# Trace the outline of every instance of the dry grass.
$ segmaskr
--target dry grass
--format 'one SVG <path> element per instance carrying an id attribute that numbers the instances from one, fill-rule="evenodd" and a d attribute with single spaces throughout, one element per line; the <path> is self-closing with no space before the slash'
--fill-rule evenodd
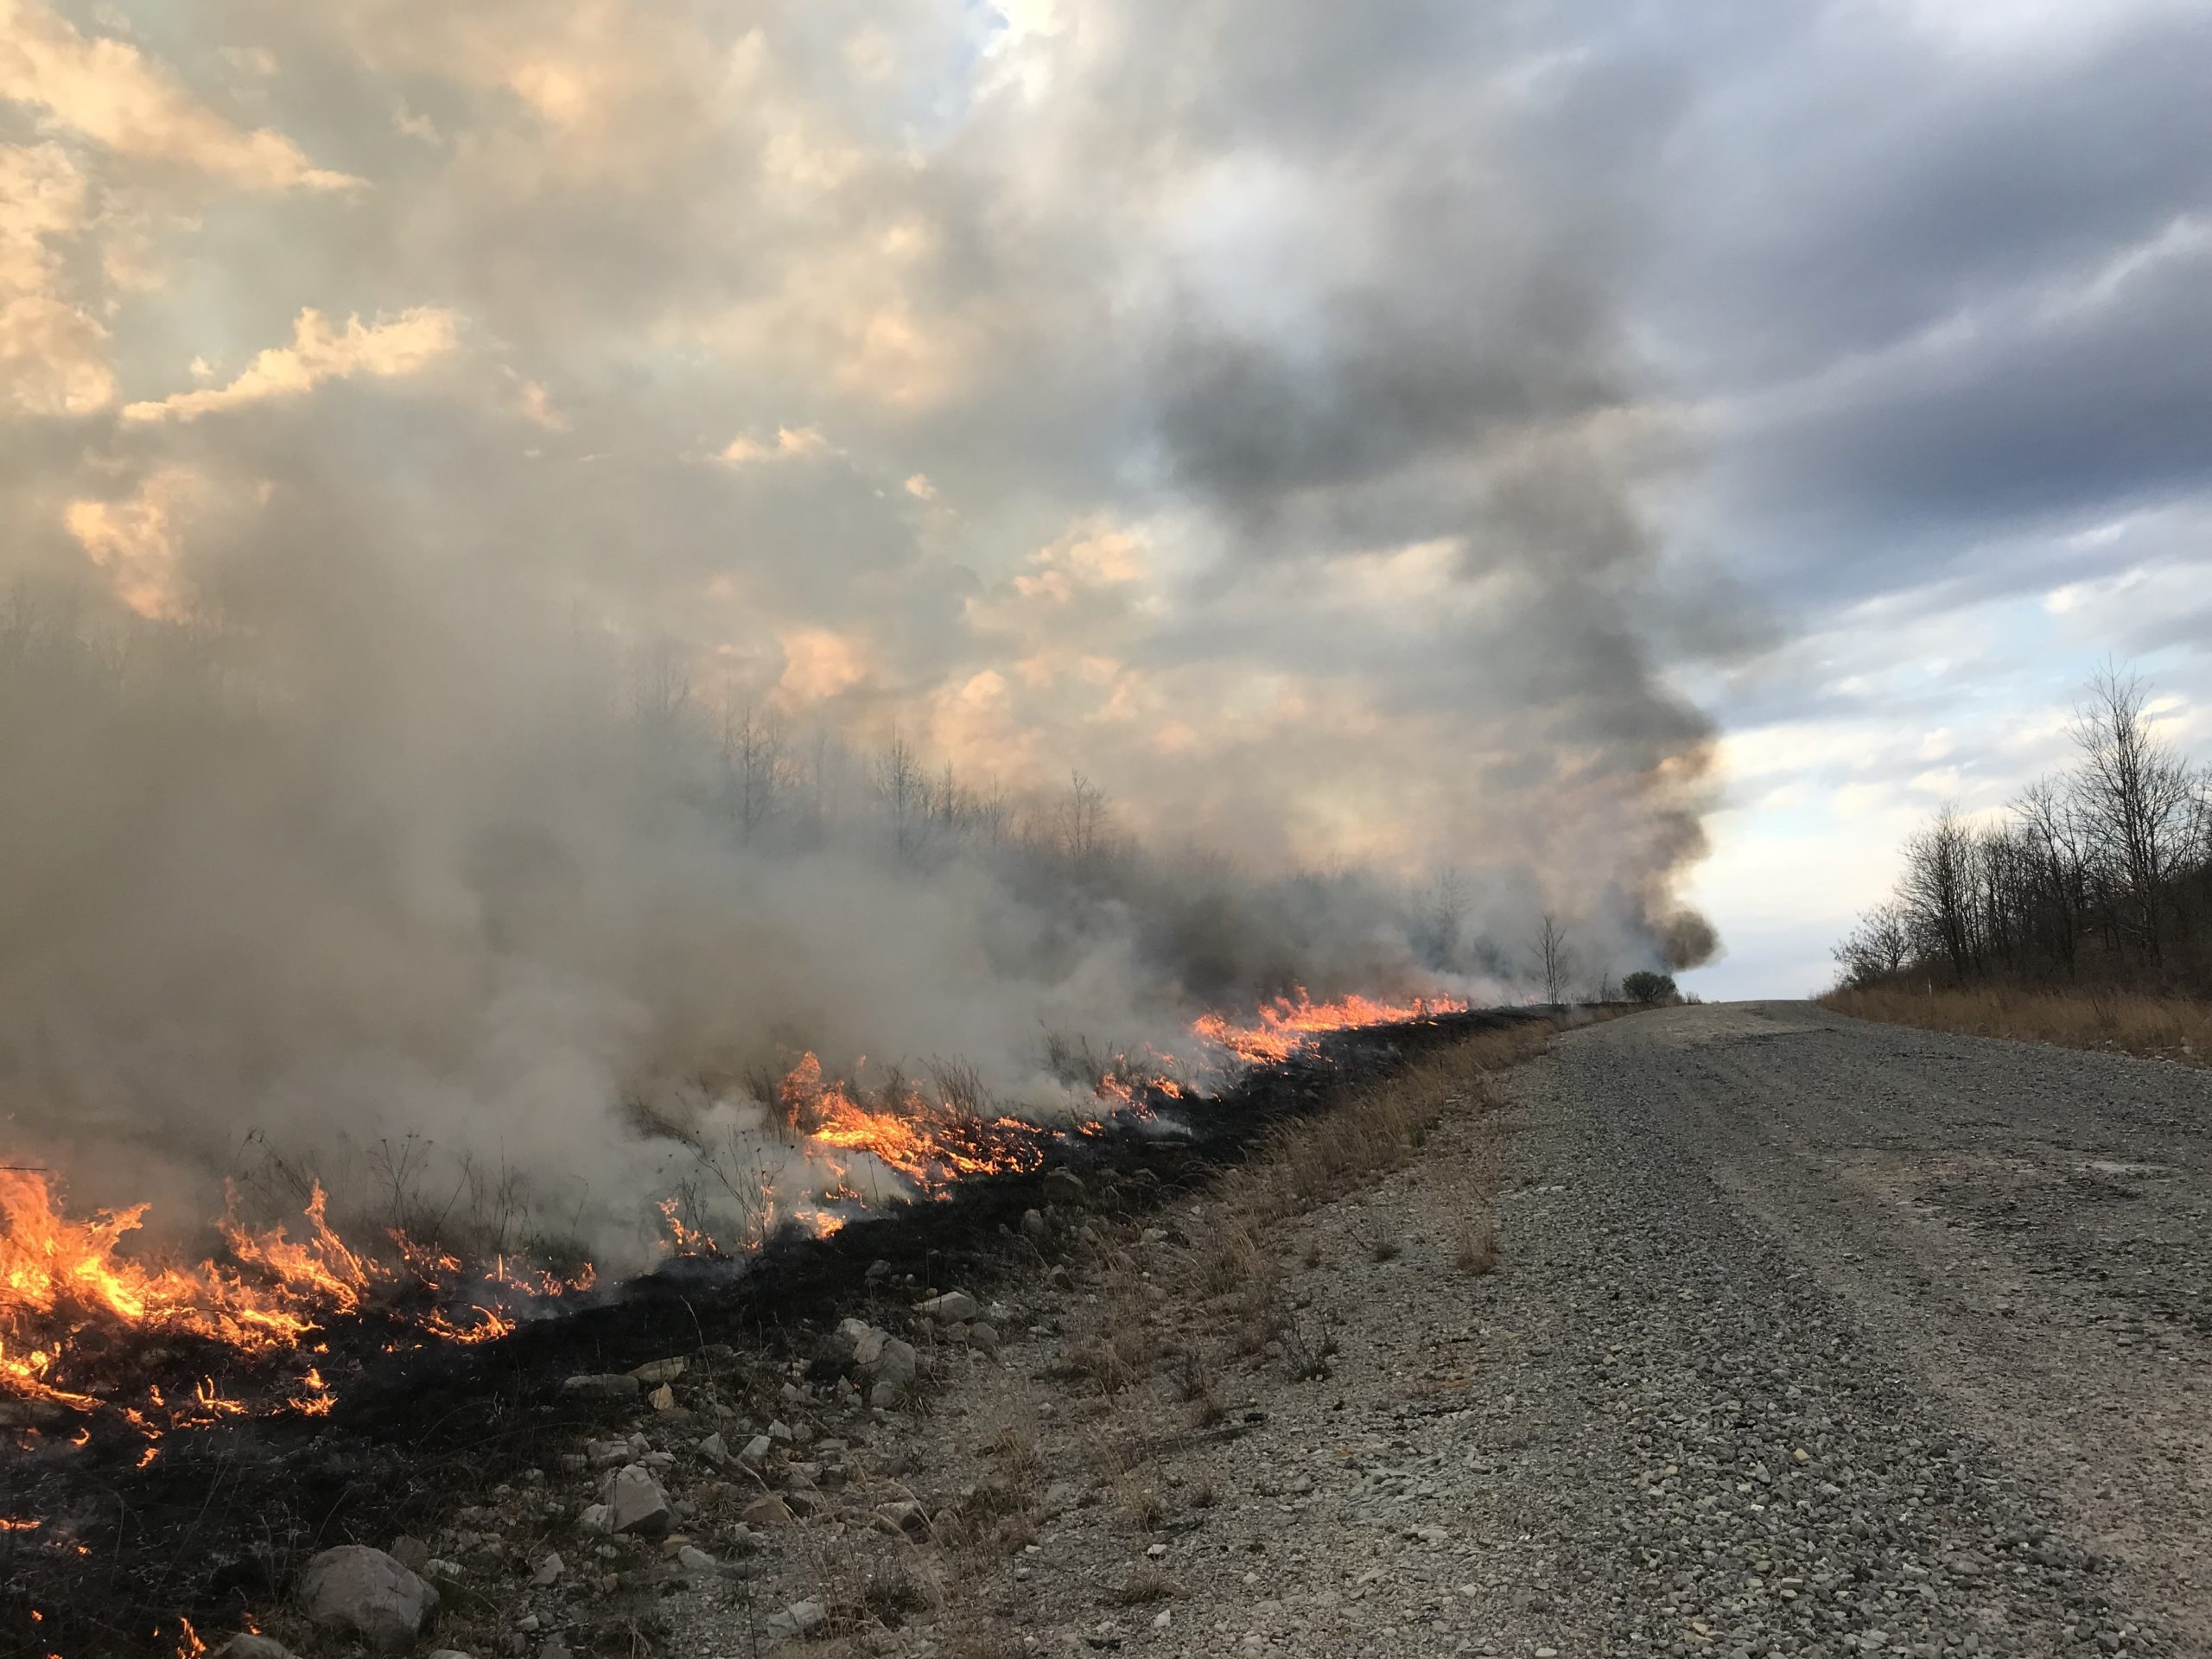
<path id="1" fill-rule="evenodd" d="M 1379 1264 L 1387 1263 L 1398 1258 L 1402 1254 L 1402 1247 L 1395 1234 L 1386 1227 L 1378 1227 L 1362 1241 L 1372 1260 Z"/>
<path id="2" fill-rule="evenodd" d="M 1469 1276 L 1480 1276 L 1494 1269 L 1501 1256 L 1501 1244 L 1495 1219 L 1487 1208 L 1464 1217 L 1456 1229 L 1453 1240 L 1453 1264 L 1459 1271 Z"/>
<path id="3" fill-rule="evenodd" d="M 1821 999 L 1824 1005 L 1847 1015 L 1936 1030 L 2169 1058 L 2202 1065 L 2212 1060 L 2212 1002 L 2125 990 L 2046 991 L 2001 987 L 1927 990 L 1891 989 L 1838 990 Z"/>
<path id="4" fill-rule="evenodd" d="M 1357 1092 L 1338 1107 L 1319 1116 L 1283 1125 L 1270 1135 L 1253 1160 L 1225 1179 L 1221 1195 L 1249 1230 L 1334 1200 L 1406 1164 L 1421 1147 L 1433 1127 L 1448 1111 L 1477 1104 L 1486 1095 L 1488 1077 L 1545 1050 L 1555 1033 L 1549 1024 L 1532 1022 L 1483 1033 L 1414 1064 L 1395 1078 Z"/>

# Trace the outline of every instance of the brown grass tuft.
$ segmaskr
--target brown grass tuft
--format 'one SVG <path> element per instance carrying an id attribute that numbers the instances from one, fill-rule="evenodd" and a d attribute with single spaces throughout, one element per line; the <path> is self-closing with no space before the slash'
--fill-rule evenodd
<path id="1" fill-rule="evenodd" d="M 1461 1219 L 1454 1236 L 1453 1264 L 1459 1271 L 1469 1276 L 1482 1276 L 1495 1268 L 1501 1256 L 1500 1237 L 1494 1218 L 1486 1209 L 1468 1215 Z"/>
<path id="2" fill-rule="evenodd" d="M 1165 1572 L 1155 1565 L 1148 1563 L 1135 1568 L 1125 1580 L 1110 1589 L 1104 1599 L 1109 1605 L 1126 1606 L 1148 1605 L 1170 1599 L 1175 1593 L 1175 1585 Z"/>

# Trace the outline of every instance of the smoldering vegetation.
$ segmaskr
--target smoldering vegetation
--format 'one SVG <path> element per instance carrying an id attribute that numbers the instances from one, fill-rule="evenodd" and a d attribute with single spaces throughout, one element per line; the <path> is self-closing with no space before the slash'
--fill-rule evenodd
<path id="1" fill-rule="evenodd" d="M 1051 1122 L 1085 1109 L 1104 1070 L 1204 1059 L 1187 1046 L 1191 1014 L 1281 993 L 1448 991 L 1482 1002 L 1515 995 L 1534 887 L 1515 870 L 1457 871 L 1412 884 L 1356 869 L 1260 877 L 1195 849 L 1144 847 L 1116 829 L 1115 804 L 1077 772 L 1059 789 L 1017 791 L 935 764 L 894 729 L 872 746 L 702 692 L 670 651 L 632 651 L 487 609 L 479 626 L 388 615 L 334 632 L 238 623 L 87 620 L 18 591 L 0 625 L 0 1103 L 12 1156 L 67 1172 L 73 1206 L 152 1200 L 156 1230 L 218 1213 L 226 1176 L 273 1214 L 324 1181 L 334 1211 L 487 1250 L 532 1249 L 557 1240 L 617 1265 L 642 1259 L 662 1222 L 651 1200 L 682 1191 L 721 1220 L 798 1171 L 778 1087 L 803 1052 L 857 1087 Z M 1665 942 L 1594 907 L 1588 925 L 1630 964 L 1662 957 Z"/>

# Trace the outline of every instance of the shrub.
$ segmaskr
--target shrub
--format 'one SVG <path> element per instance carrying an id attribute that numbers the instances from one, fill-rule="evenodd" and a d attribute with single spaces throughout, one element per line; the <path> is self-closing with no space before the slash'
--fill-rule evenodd
<path id="1" fill-rule="evenodd" d="M 1670 975 L 1646 970 L 1640 970 L 1624 976 L 1621 987 L 1626 995 L 1639 1004 L 1649 1006 L 1678 995 L 1676 983 Z"/>

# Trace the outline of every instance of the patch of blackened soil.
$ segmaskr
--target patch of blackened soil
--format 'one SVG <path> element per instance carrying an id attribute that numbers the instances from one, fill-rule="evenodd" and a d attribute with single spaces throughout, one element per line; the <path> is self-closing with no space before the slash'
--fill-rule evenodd
<path id="1" fill-rule="evenodd" d="M 682 1261 L 582 1306 L 480 1346 L 423 1345 L 390 1315 L 365 1317 L 322 1332 L 335 1405 L 326 1415 L 234 1415 L 168 1433 L 143 1467 L 146 1441 L 95 1421 L 82 1445 L 66 1415 L 0 1443 L 0 1656 L 179 1654 L 184 1619 L 218 1631 L 278 1597 L 305 1556 L 340 1541 L 385 1545 L 402 1532 L 429 1534 L 440 1516 L 598 1424 L 592 1409 L 557 1397 L 561 1380 L 722 1344 L 759 1361 L 806 1353 L 824 1328 L 849 1313 L 886 1318 L 876 1288 L 905 1279 L 985 1290 L 1027 1255 L 1019 1218 L 1049 1201 L 1048 1183 L 1077 1174 L 1090 1206 L 1128 1215 L 1145 1211 L 1243 1159 L 1273 1127 L 1322 1108 L 1346 1087 L 1386 1077 L 1414 1057 L 1469 1032 L 1527 1016 L 1483 1012 L 1330 1037 L 1317 1053 L 1249 1074 L 1219 1097 L 1177 1103 L 1176 1119 L 1068 1139 L 1060 1155 L 1039 1170 L 963 1180 L 944 1196 L 853 1223 L 827 1238 L 785 1236 L 744 1262 Z M 256 1374 L 223 1350 L 184 1344 L 163 1357 L 169 1387 L 255 1403 Z"/>

